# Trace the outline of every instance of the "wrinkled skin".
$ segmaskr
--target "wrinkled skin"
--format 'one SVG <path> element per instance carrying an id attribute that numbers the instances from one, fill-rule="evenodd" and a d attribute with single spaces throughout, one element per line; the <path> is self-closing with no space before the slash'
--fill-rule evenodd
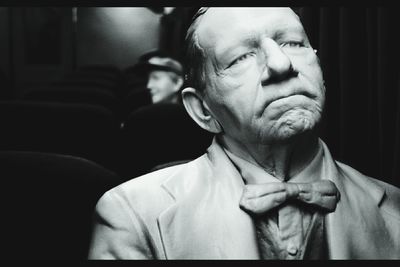
<path id="1" fill-rule="evenodd" d="M 296 14 L 290 8 L 251 8 L 247 9 L 221 8 L 209 9 L 197 30 L 199 44 L 204 51 L 208 55 L 206 65 L 207 86 L 204 99 L 208 105 L 214 117 L 221 124 L 225 137 L 232 142 L 259 145 L 265 145 L 284 142 L 301 133 L 314 129 L 321 117 L 325 96 L 322 73 L 318 59 Z"/>

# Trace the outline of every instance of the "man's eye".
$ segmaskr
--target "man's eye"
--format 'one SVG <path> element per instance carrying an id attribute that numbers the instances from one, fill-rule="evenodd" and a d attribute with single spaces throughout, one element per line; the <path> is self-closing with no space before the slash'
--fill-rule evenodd
<path id="1" fill-rule="evenodd" d="M 287 41 L 289 42 L 285 42 L 281 44 L 281 47 L 296 48 L 304 47 L 304 44 L 302 42 L 294 41 Z"/>
<path id="2" fill-rule="evenodd" d="M 255 53 L 250 52 L 250 53 L 243 54 L 243 55 L 235 59 L 228 67 L 228 68 L 238 63 L 247 59 L 253 55 Z"/>

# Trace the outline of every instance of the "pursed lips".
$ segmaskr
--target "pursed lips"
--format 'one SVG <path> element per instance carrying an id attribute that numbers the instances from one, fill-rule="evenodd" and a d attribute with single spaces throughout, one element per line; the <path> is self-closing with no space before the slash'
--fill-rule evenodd
<path id="1" fill-rule="evenodd" d="M 311 99 L 315 99 L 317 97 L 302 87 L 299 87 L 287 86 L 287 89 L 278 89 L 279 93 L 273 95 L 271 98 L 271 95 L 260 110 L 259 115 L 260 116 L 261 116 L 271 103 L 275 102 L 275 101 L 293 96 L 300 95 L 304 96 Z M 271 90 L 273 90 L 272 87 Z"/>

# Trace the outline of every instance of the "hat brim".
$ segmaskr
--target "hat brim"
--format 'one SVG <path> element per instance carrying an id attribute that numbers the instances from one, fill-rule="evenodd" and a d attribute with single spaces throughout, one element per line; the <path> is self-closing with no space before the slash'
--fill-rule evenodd
<path id="1" fill-rule="evenodd" d="M 146 62 L 142 62 L 144 63 L 138 63 L 136 66 L 136 68 L 141 70 L 147 73 L 155 70 L 159 70 L 164 71 L 173 72 L 179 75 L 183 75 L 181 71 L 171 67 L 162 65 L 153 64 Z"/>

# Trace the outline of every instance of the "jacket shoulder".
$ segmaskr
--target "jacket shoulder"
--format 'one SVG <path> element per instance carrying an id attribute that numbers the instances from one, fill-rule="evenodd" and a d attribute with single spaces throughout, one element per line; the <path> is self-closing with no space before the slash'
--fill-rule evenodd
<path id="1" fill-rule="evenodd" d="M 187 167 L 187 163 L 183 164 L 177 165 L 162 169 L 133 178 L 113 188 L 104 194 L 116 196 L 137 212 L 141 213 L 141 209 L 148 211 L 146 212 L 152 211 L 161 210 L 170 204 L 171 198 L 162 187 L 163 183 L 167 181 L 170 177 L 175 175 Z"/>
<path id="2" fill-rule="evenodd" d="M 194 174 L 198 173 L 199 166 L 204 165 L 204 157 L 202 156 L 192 161 L 158 170 L 129 180 L 107 191 L 100 200 L 105 199 L 109 202 L 121 202 L 132 212 L 134 212 L 142 217 L 145 221 L 149 220 L 153 220 L 158 217 L 160 213 L 176 202 L 175 199 L 164 186 L 166 184 L 171 180 L 178 184 L 184 186 L 191 182 L 194 178 Z"/>
<path id="3" fill-rule="evenodd" d="M 354 184 L 361 186 L 364 184 L 371 184 L 382 189 L 384 191 L 384 195 L 380 203 L 381 208 L 398 219 L 400 220 L 400 188 L 383 181 L 379 179 L 368 176 L 345 164 L 337 161 L 336 162 L 340 169 L 346 176 L 349 180 L 350 178 Z"/>
<path id="4" fill-rule="evenodd" d="M 368 178 L 373 182 L 385 189 L 385 194 L 383 199 L 381 203 L 381 207 L 390 214 L 396 217 L 400 222 L 400 190 L 399 188 L 395 186 L 385 182 L 371 177 L 366 177 Z"/>
<path id="5" fill-rule="evenodd" d="M 95 218 L 93 239 L 90 251 L 90 258 L 118 258 L 123 259 L 166 258 L 163 253 L 162 242 L 160 238 L 157 220 L 161 213 L 174 204 L 174 198 L 161 186 L 171 178 L 184 179 L 186 173 L 185 169 L 191 169 L 191 163 L 178 165 L 159 170 L 134 178 L 115 187 L 104 193 L 97 203 L 95 210 Z"/>

